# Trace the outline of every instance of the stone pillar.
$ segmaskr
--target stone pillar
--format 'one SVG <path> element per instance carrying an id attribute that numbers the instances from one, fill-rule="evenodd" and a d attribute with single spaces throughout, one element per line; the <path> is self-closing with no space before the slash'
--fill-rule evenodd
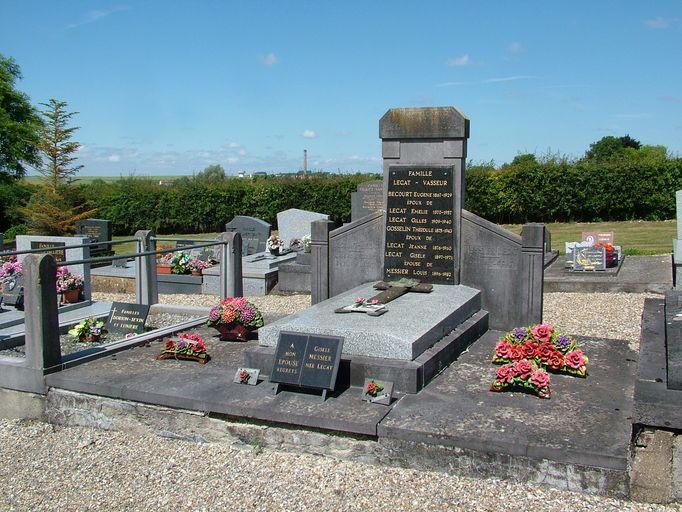
<path id="1" fill-rule="evenodd" d="M 453 270 L 455 278 L 453 284 L 459 284 L 460 280 L 459 274 L 461 255 L 461 213 L 464 202 L 465 182 L 465 161 L 467 153 L 467 140 L 469 136 L 469 121 L 463 114 L 453 107 L 434 107 L 430 108 L 394 108 L 386 112 L 380 121 L 380 137 L 382 141 L 384 188 L 384 208 L 386 210 L 390 168 L 396 169 L 422 166 L 431 167 L 439 166 L 452 168 L 452 191 L 454 202 L 454 220 L 452 242 L 454 263 Z"/>
<path id="2" fill-rule="evenodd" d="M 242 240 L 241 235 L 237 232 L 223 232 L 218 239 L 224 243 L 221 248 L 220 275 L 220 294 L 221 300 L 229 296 L 236 297 L 243 295 L 242 256 Z"/>
<path id="3" fill-rule="evenodd" d="M 156 270 L 156 255 L 148 255 L 135 258 L 135 271 L 136 303 L 147 305 L 152 305 L 158 303 L 158 286 Z M 155 250 L 156 245 L 153 239 L 154 232 L 150 230 L 141 230 L 136 232 L 134 236 L 137 240 L 137 252 L 140 253 Z"/>
<path id="4" fill-rule="evenodd" d="M 47 372 L 59 366 L 62 362 L 59 335 L 59 326 L 56 287 L 56 263 L 52 255 L 28 254 L 23 260 L 25 313 L 25 335 L 26 357 L 27 366 L 32 369 L 39 370 L 41 380 L 43 371 Z"/>
<path id="5" fill-rule="evenodd" d="M 545 226 L 540 223 L 528 223 L 523 226 L 521 235 L 522 239 L 522 253 L 520 273 L 521 281 L 518 297 L 525 301 L 520 311 L 521 317 L 519 325 L 530 325 L 542 322 L 543 298 L 544 262 Z"/>
<path id="6" fill-rule="evenodd" d="M 676 193 L 676 208 L 677 230 L 677 238 L 673 240 L 673 273 L 672 271 L 674 289 L 678 290 L 682 289 L 682 268 L 682 190 L 678 190 Z"/>
<path id="7" fill-rule="evenodd" d="M 323 220 L 319 220 L 311 223 L 311 305 L 330 298 L 330 288 L 329 284 L 330 274 L 329 235 L 334 226 L 333 221 Z"/>

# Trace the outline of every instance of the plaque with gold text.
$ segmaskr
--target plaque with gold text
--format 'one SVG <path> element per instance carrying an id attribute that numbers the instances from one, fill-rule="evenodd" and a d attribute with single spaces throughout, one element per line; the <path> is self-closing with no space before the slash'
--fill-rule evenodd
<path id="1" fill-rule="evenodd" d="M 455 226 L 453 168 L 440 166 L 391 166 L 388 173 L 385 252 L 384 253 L 384 280 L 391 281 L 403 278 L 408 278 L 435 284 L 455 284 Z"/>
<path id="2" fill-rule="evenodd" d="M 36 249 L 40 249 L 44 250 L 44 253 L 52 255 L 57 263 L 60 263 L 66 261 L 65 242 L 47 241 L 31 241 L 31 245 L 30 247 L 32 250 Z"/>

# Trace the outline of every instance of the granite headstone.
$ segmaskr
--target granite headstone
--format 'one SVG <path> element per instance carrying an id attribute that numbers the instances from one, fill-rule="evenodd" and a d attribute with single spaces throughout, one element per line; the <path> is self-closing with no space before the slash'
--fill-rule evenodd
<path id="1" fill-rule="evenodd" d="M 377 211 L 383 210 L 384 206 L 383 197 L 383 181 L 367 181 L 358 185 L 356 192 L 351 193 L 351 222 Z"/>
<path id="2" fill-rule="evenodd" d="M 279 237 L 285 242 L 285 248 L 289 248 L 292 240 L 296 239 L 300 239 L 304 236 L 311 235 L 311 223 L 320 220 L 328 220 L 329 215 L 298 209 L 288 209 L 277 214 L 277 221 L 279 233 Z"/>
<path id="3" fill-rule="evenodd" d="M 230 232 L 237 232 L 241 234 L 242 240 L 242 255 L 245 256 L 265 251 L 266 249 L 266 242 L 271 232 L 271 225 L 263 220 L 254 217 L 246 216 L 235 216 L 230 222 L 225 225 L 225 231 Z"/>
<path id="4" fill-rule="evenodd" d="M 89 218 L 82 220 L 76 221 L 76 234 L 83 235 L 89 237 L 93 243 L 111 242 L 112 224 L 111 220 Z M 90 253 L 93 258 L 111 253 L 111 243 L 104 245 L 96 245 L 90 248 Z"/>

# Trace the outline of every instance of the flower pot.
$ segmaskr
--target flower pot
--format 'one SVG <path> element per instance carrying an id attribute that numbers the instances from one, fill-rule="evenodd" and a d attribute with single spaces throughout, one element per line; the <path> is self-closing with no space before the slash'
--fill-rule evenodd
<path id="1" fill-rule="evenodd" d="M 157 264 L 156 268 L 158 274 L 171 274 L 172 266 L 168 265 L 165 265 Z"/>
<path id="2" fill-rule="evenodd" d="M 251 329 L 241 324 L 235 323 L 234 322 L 229 324 L 221 324 L 214 327 L 220 332 L 220 340 L 225 341 L 240 341 L 244 342 L 249 340 Z"/>
<path id="3" fill-rule="evenodd" d="M 278 246 L 277 248 L 273 248 L 269 249 L 269 250 L 272 255 L 279 256 L 280 254 L 280 249 Z"/>
<path id="4" fill-rule="evenodd" d="M 191 273 L 192 276 L 200 276 L 202 275 L 202 271 L 200 270 L 192 270 Z"/>
<path id="5" fill-rule="evenodd" d="M 101 337 L 100 335 L 83 335 L 79 337 L 79 342 L 99 342 Z"/>
<path id="6" fill-rule="evenodd" d="M 62 303 L 75 303 L 79 302 L 80 289 L 76 289 L 72 290 L 62 291 Z"/>

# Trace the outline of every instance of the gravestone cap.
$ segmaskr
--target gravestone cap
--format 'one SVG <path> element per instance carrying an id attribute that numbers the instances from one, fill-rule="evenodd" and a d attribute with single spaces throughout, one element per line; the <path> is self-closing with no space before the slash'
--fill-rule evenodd
<path id="1" fill-rule="evenodd" d="M 380 120 L 379 129 L 381 139 L 420 139 L 429 138 L 436 139 L 469 138 L 469 120 L 454 107 L 427 107 L 425 108 L 393 108 L 388 110 Z"/>

